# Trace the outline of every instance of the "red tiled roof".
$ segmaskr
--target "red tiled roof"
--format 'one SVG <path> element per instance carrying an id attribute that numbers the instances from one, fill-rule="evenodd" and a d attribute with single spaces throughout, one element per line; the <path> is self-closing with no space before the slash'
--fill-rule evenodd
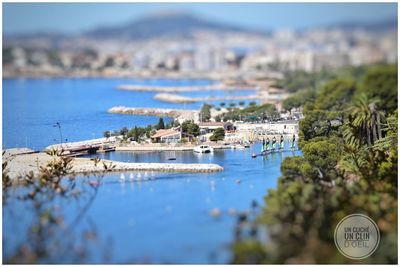
<path id="1" fill-rule="evenodd" d="M 159 129 L 161 130 L 157 130 L 155 134 L 152 136 L 150 137 L 152 138 L 156 138 L 168 136 L 173 135 L 179 134 L 179 132 L 172 129 Z"/>

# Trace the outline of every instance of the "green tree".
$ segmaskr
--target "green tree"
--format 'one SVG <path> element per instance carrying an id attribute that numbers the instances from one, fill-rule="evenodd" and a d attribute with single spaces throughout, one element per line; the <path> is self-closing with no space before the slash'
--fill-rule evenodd
<path id="1" fill-rule="evenodd" d="M 201 109 L 200 112 L 199 117 L 200 115 L 200 121 L 205 122 L 206 122 L 210 121 L 211 115 L 211 105 L 205 104 L 204 104 Z"/>
<path id="2" fill-rule="evenodd" d="M 145 130 L 146 134 L 146 137 L 149 138 L 150 138 L 152 134 L 154 131 L 153 127 L 152 125 L 148 125 Z"/>
<path id="3" fill-rule="evenodd" d="M 107 132 L 106 130 L 103 134 L 103 137 L 108 138 L 112 137 L 111 136 L 111 132 L 107 130 Z"/>
<path id="4" fill-rule="evenodd" d="M 363 264 L 374 263 L 397 263 L 397 192 L 398 146 L 397 109 L 384 120 L 382 111 L 387 111 L 390 95 L 386 94 L 369 95 L 361 90 L 353 81 L 347 78 L 328 81 L 324 86 L 318 86 L 315 100 L 307 101 L 304 105 L 304 118 L 300 123 L 300 144 L 303 155 L 284 159 L 281 166 L 281 174 L 276 189 L 270 189 L 265 199 L 265 207 L 255 221 L 246 222 L 245 226 L 239 222 L 235 231 L 236 242 L 233 247 L 233 263 L 353 263 L 350 259 L 341 256 L 335 247 L 333 235 L 336 226 L 342 218 L 349 214 L 358 213 L 368 214 L 378 225 L 381 235 L 380 247 L 370 257 L 358 262 Z M 354 80 L 361 80 L 360 69 L 354 72 Z M 268 237 L 256 230 L 267 227 Z M 386 84 L 381 84 L 381 88 L 386 88 Z M 262 242 L 268 238 L 268 244 Z M 392 82 L 389 78 L 387 84 Z M 389 74 L 380 73 L 384 76 Z"/>
<path id="5" fill-rule="evenodd" d="M 122 127 L 124 128 L 120 129 L 119 134 L 125 136 L 126 136 L 129 131 L 130 130 L 126 127 Z"/>
<path id="6" fill-rule="evenodd" d="M 200 128 L 196 123 L 186 120 L 188 121 L 184 121 L 181 126 L 182 128 L 182 132 L 195 137 L 200 135 Z"/>
<path id="7" fill-rule="evenodd" d="M 298 108 L 305 105 L 308 102 L 314 102 L 312 101 L 316 98 L 314 90 L 310 89 L 304 89 L 295 93 L 284 100 L 282 104 L 283 109 L 289 111 L 293 108 Z"/>
<path id="8" fill-rule="evenodd" d="M 384 111 L 388 113 L 392 113 L 397 107 L 398 82 L 397 80 L 398 74 L 397 69 L 397 65 L 391 65 L 387 66 L 377 66 L 369 69 L 361 87 L 359 91 L 366 94 L 368 98 L 373 99 L 375 98 L 380 99 L 377 108 Z"/>
<path id="9" fill-rule="evenodd" d="M 160 120 L 159 121 L 156 128 L 157 130 L 164 129 L 165 129 L 164 121 L 162 117 L 158 119 Z"/>
<path id="10" fill-rule="evenodd" d="M 360 140 L 364 140 L 369 146 L 375 143 L 378 139 L 382 138 L 381 122 L 384 118 L 384 113 L 377 110 L 377 101 L 369 100 L 365 94 L 361 94 L 355 101 L 354 104 L 351 108 L 351 114 L 352 118 L 350 124 L 355 127 L 358 131 Z"/>
<path id="11" fill-rule="evenodd" d="M 210 141 L 223 141 L 225 137 L 225 132 L 224 128 L 217 128 L 210 137 Z"/>

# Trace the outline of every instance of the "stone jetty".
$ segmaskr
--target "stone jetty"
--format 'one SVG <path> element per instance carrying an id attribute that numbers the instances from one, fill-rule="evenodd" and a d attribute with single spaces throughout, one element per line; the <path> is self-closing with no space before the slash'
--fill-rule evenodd
<path id="1" fill-rule="evenodd" d="M 72 165 L 72 171 L 78 174 L 87 174 L 104 173 L 104 168 L 103 164 L 104 162 L 107 166 L 114 165 L 113 172 L 135 171 L 146 171 L 169 172 L 187 172 L 191 173 L 206 172 L 216 172 L 224 170 L 220 165 L 214 164 L 197 164 L 175 163 L 131 163 L 106 160 L 101 160 L 95 165 L 93 160 L 89 158 L 73 158 Z M 44 166 L 55 158 L 45 153 L 32 153 L 30 154 L 20 154 L 11 156 L 7 158 L 3 157 L 3 161 L 7 161 L 6 171 L 11 178 L 16 178 L 27 174 L 32 171 L 35 175 L 39 173 L 39 166 Z"/>
<path id="2" fill-rule="evenodd" d="M 231 85 L 227 85 L 223 83 L 214 83 L 216 84 L 197 86 L 176 86 L 172 87 L 160 86 L 135 85 L 121 85 L 117 86 L 117 89 L 122 90 L 136 91 L 149 92 L 172 93 L 192 92 L 195 91 L 207 91 L 224 90 L 228 91 L 243 90 L 254 90 L 257 88 L 252 85 L 243 86 L 239 85 L 237 86 Z"/>
<path id="3" fill-rule="evenodd" d="M 261 95 L 255 94 L 246 95 L 240 96 L 220 96 L 198 97 L 189 97 L 176 94 L 165 93 L 155 94 L 154 99 L 166 102 L 173 103 L 192 103 L 197 102 L 218 101 L 240 100 L 252 100 L 261 99 L 262 97 Z"/>

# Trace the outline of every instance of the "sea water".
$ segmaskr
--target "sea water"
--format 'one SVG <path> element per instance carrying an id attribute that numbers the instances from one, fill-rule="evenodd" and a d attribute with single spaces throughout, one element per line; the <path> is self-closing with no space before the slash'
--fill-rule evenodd
<path id="1" fill-rule="evenodd" d="M 285 157 L 299 154 L 301 152 L 290 151 L 254 158 L 250 155 L 260 152 L 260 144 L 255 144 L 244 150 L 216 150 L 210 154 L 196 154 L 192 152 L 114 152 L 95 155 L 102 158 L 127 162 L 214 163 L 224 166 L 224 171 L 213 173 L 153 173 L 147 172 L 148 179 L 139 181 L 130 181 L 130 173 L 136 178 L 139 172 L 127 172 L 125 181 L 120 181 L 120 173 L 109 174 L 104 177 L 98 193 L 80 223 L 74 231 L 82 230 L 89 222 L 96 227 L 100 239 L 107 240 L 111 263 L 228 263 L 231 257 L 230 246 L 234 240 L 234 229 L 237 218 L 228 211 L 249 211 L 254 200 L 263 207 L 263 199 L 268 189 L 275 188 L 280 174 L 280 164 Z M 122 83 L 141 83 L 174 85 L 206 84 L 210 81 L 180 81 L 168 80 L 146 81 L 111 79 L 68 79 L 28 80 L 3 80 L 3 147 L 25 146 L 25 136 L 29 147 L 43 148 L 59 137 L 58 129 L 53 127 L 54 121 L 61 121 L 63 134 L 69 140 L 81 140 L 86 138 L 99 137 L 105 129 L 113 130 L 125 126 L 144 125 L 157 122 L 158 118 L 137 116 L 107 114 L 106 110 L 115 105 L 138 106 L 154 106 L 170 108 L 199 108 L 201 103 L 190 104 L 185 106 L 160 102 L 152 99 L 153 93 L 119 91 L 114 87 Z M 17 244 L 26 237 L 26 227 L 30 224 L 29 210 L 23 205 L 11 203 L 3 207 L 3 256 L 10 255 Z M 93 246 L 88 263 L 103 263 L 102 251 Z M 76 216 L 76 210 L 71 203 L 61 202 L 67 221 Z M 218 217 L 209 216 L 212 209 L 219 209 L 222 214 Z M 59 260 L 63 263 L 69 263 L 68 259 Z M 145 173 L 141 171 L 140 176 L 144 178 Z"/>

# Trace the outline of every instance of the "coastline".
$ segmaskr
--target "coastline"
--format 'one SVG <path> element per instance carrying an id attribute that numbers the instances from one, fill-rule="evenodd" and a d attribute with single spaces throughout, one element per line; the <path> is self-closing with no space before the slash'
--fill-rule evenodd
<path id="1" fill-rule="evenodd" d="M 120 106 L 116 106 L 111 108 L 106 112 L 116 114 L 140 115 L 167 117 L 171 117 L 180 120 L 178 121 L 192 120 L 197 121 L 199 112 L 198 110 L 171 109 L 157 108 L 152 108 L 130 107 Z"/>
<path id="2" fill-rule="evenodd" d="M 188 163 L 130 163 L 108 160 L 100 160 L 95 167 L 93 159 L 87 158 L 73 158 L 72 163 L 72 171 L 76 174 L 90 174 L 114 172 L 135 171 L 145 171 L 168 172 L 185 172 L 190 173 L 213 172 L 224 171 L 223 167 L 217 164 L 211 164 L 200 163 L 196 164 Z M 39 173 L 39 167 L 44 165 L 58 157 L 54 157 L 42 152 L 37 153 L 25 154 L 20 154 L 7 157 L 3 157 L 3 162 L 7 161 L 8 163 L 5 169 L 11 179 L 15 179 L 19 177 L 33 172 L 35 175 Z M 110 163 L 115 166 L 111 171 L 105 171 L 103 163 L 110 167 Z"/>

